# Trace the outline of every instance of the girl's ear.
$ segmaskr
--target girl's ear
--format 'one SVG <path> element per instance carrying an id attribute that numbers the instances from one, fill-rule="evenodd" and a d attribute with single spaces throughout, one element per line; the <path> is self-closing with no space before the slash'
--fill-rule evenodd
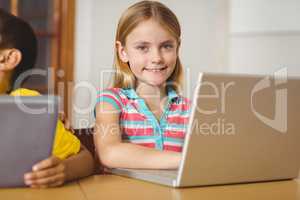
<path id="1" fill-rule="evenodd" d="M 0 53 L 0 70 L 3 71 L 12 71 L 21 61 L 22 57 L 22 53 L 17 49 L 7 49 Z"/>
<path id="2" fill-rule="evenodd" d="M 125 50 L 125 48 L 120 41 L 116 41 L 116 46 L 119 57 L 122 61 L 122 62 L 127 63 L 129 60 L 127 54 Z"/>

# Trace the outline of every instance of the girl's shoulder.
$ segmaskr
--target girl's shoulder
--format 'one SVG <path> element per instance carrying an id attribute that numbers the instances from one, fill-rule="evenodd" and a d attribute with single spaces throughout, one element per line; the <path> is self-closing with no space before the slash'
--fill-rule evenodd
<path id="1" fill-rule="evenodd" d="M 115 107 L 116 109 L 121 110 L 126 103 L 127 102 L 127 98 L 125 94 L 124 95 L 124 90 L 121 88 L 105 88 L 107 89 L 99 90 L 98 89 L 97 98 L 97 103 L 104 102 L 109 103 Z"/>
<path id="2" fill-rule="evenodd" d="M 120 88 L 105 88 L 107 89 L 99 90 L 98 89 L 97 98 L 104 97 L 104 96 L 106 97 L 115 98 L 116 100 L 120 100 L 120 101 L 125 97 L 124 93 L 124 89 Z"/>
<path id="3" fill-rule="evenodd" d="M 190 105 L 191 104 L 191 100 L 188 98 L 184 96 L 180 95 L 179 94 L 179 99 L 182 104 L 185 104 Z"/>
<path id="4" fill-rule="evenodd" d="M 190 105 L 191 103 L 190 99 L 184 96 L 180 93 L 179 93 L 175 90 L 172 88 L 168 88 L 168 98 L 170 98 L 174 104 L 181 105 Z"/>
<path id="5" fill-rule="evenodd" d="M 173 103 L 170 108 L 171 110 L 175 110 L 190 111 L 191 107 L 191 103 L 190 99 L 181 95 L 178 95 L 178 96 L 174 102 L 173 100 Z"/>

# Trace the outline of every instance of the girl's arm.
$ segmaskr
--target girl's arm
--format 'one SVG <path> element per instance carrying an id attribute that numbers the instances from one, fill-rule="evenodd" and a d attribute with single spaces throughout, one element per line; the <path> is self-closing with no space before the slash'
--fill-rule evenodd
<path id="1" fill-rule="evenodd" d="M 64 182 L 69 181 L 83 177 L 87 176 L 93 173 L 94 169 L 94 160 L 90 152 L 82 145 L 79 153 L 75 155 L 69 157 L 64 160 L 62 160 L 54 156 L 52 156 L 40 162 L 33 166 L 32 172 L 24 174 L 24 179 L 25 183 L 31 187 L 36 188 L 43 188 L 61 186 Z"/>
<path id="2" fill-rule="evenodd" d="M 111 104 L 104 102 L 99 102 L 96 108 L 96 125 L 94 135 L 94 140 L 97 152 L 99 156 L 100 161 L 106 166 L 112 168 L 128 168 L 151 169 L 174 169 L 178 168 L 181 158 L 181 153 L 179 153 L 168 151 L 161 151 L 154 149 L 149 148 L 134 144 L 126 143 L 122 143 L 121 136 L 121 132 L 119 124 L 119 112 Z"/>

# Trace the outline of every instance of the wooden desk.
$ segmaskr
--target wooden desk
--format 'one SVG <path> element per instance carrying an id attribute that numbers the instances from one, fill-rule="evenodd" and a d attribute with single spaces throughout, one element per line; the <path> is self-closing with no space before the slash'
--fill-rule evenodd
<path id="1" fill-rule="evenodd" d="M 132 179 L 111 175 L 95 175 L 76 182 L 70 183 L 62 187 L 49 189 L 36 189 L 24 188 L 0 189 L 0 199 L 34 200 L 102 200 L 134 200 L 136 199 L 155 200 L 236 200 L 300 200 L 300 182 L 294 180 L 290 181 L 271 182 L 250 184 L 244 184 L 220 186 L 200 187 L 177 189 Z"/>
<path id="2" fill-rule="evenodd" d="M 101 200 L 112 199 L 133 200 L 137 199 L 154 200 L 194 200 L 235 200 L 233 199 L 242 200 L 261 200 L 259 199 L 268 200 L 266 199 L 275 200 L 300 200 L 300 183 L 294 180 L 288 181 L 269 182 L 263 183 L 244 184 L 220 186 L 201 187 L 177 189 L 167 187 L 146 182 L 112 175 L 104 175 L 100 176 L 94 176 L 78 181 L 84 194 L 88 200 Z"/>
<path id="3" fill-rule="evenodd" d="M 86 200 L 82 192 L 78 183 L 77 182 L 73 182 L 73 183 L 66 184 L 65 186 L 56 188 L 46 189 L 38 189 L 22 188 L 0 189 L 0 199 L 3 200 L 8 200 L 12 199 L 17 200 Z"/>

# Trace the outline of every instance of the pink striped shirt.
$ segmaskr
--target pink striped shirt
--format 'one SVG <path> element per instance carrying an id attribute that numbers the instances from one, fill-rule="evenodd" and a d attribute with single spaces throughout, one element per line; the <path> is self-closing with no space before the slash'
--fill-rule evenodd
<path id="1" fill-rule="evenodd" d="M 120 113 L 120 125 L 122 132 L 122 140 L 128 142 L 144 146 L 161 150 L 167 150 L 181 152 L 183 145 L 187 126 L 190 112 L 190 100 L 179 95 L 172 89 L 168 87 L 168 100 L 160 119 L 161 120 L 157 120 L 154 114 L 148 108 L 144 100 L 137 95 L 134 89 L 111 88 L 99 92 L 97 96 L 97 102 L 107 102 L 114 106 Z"/>

